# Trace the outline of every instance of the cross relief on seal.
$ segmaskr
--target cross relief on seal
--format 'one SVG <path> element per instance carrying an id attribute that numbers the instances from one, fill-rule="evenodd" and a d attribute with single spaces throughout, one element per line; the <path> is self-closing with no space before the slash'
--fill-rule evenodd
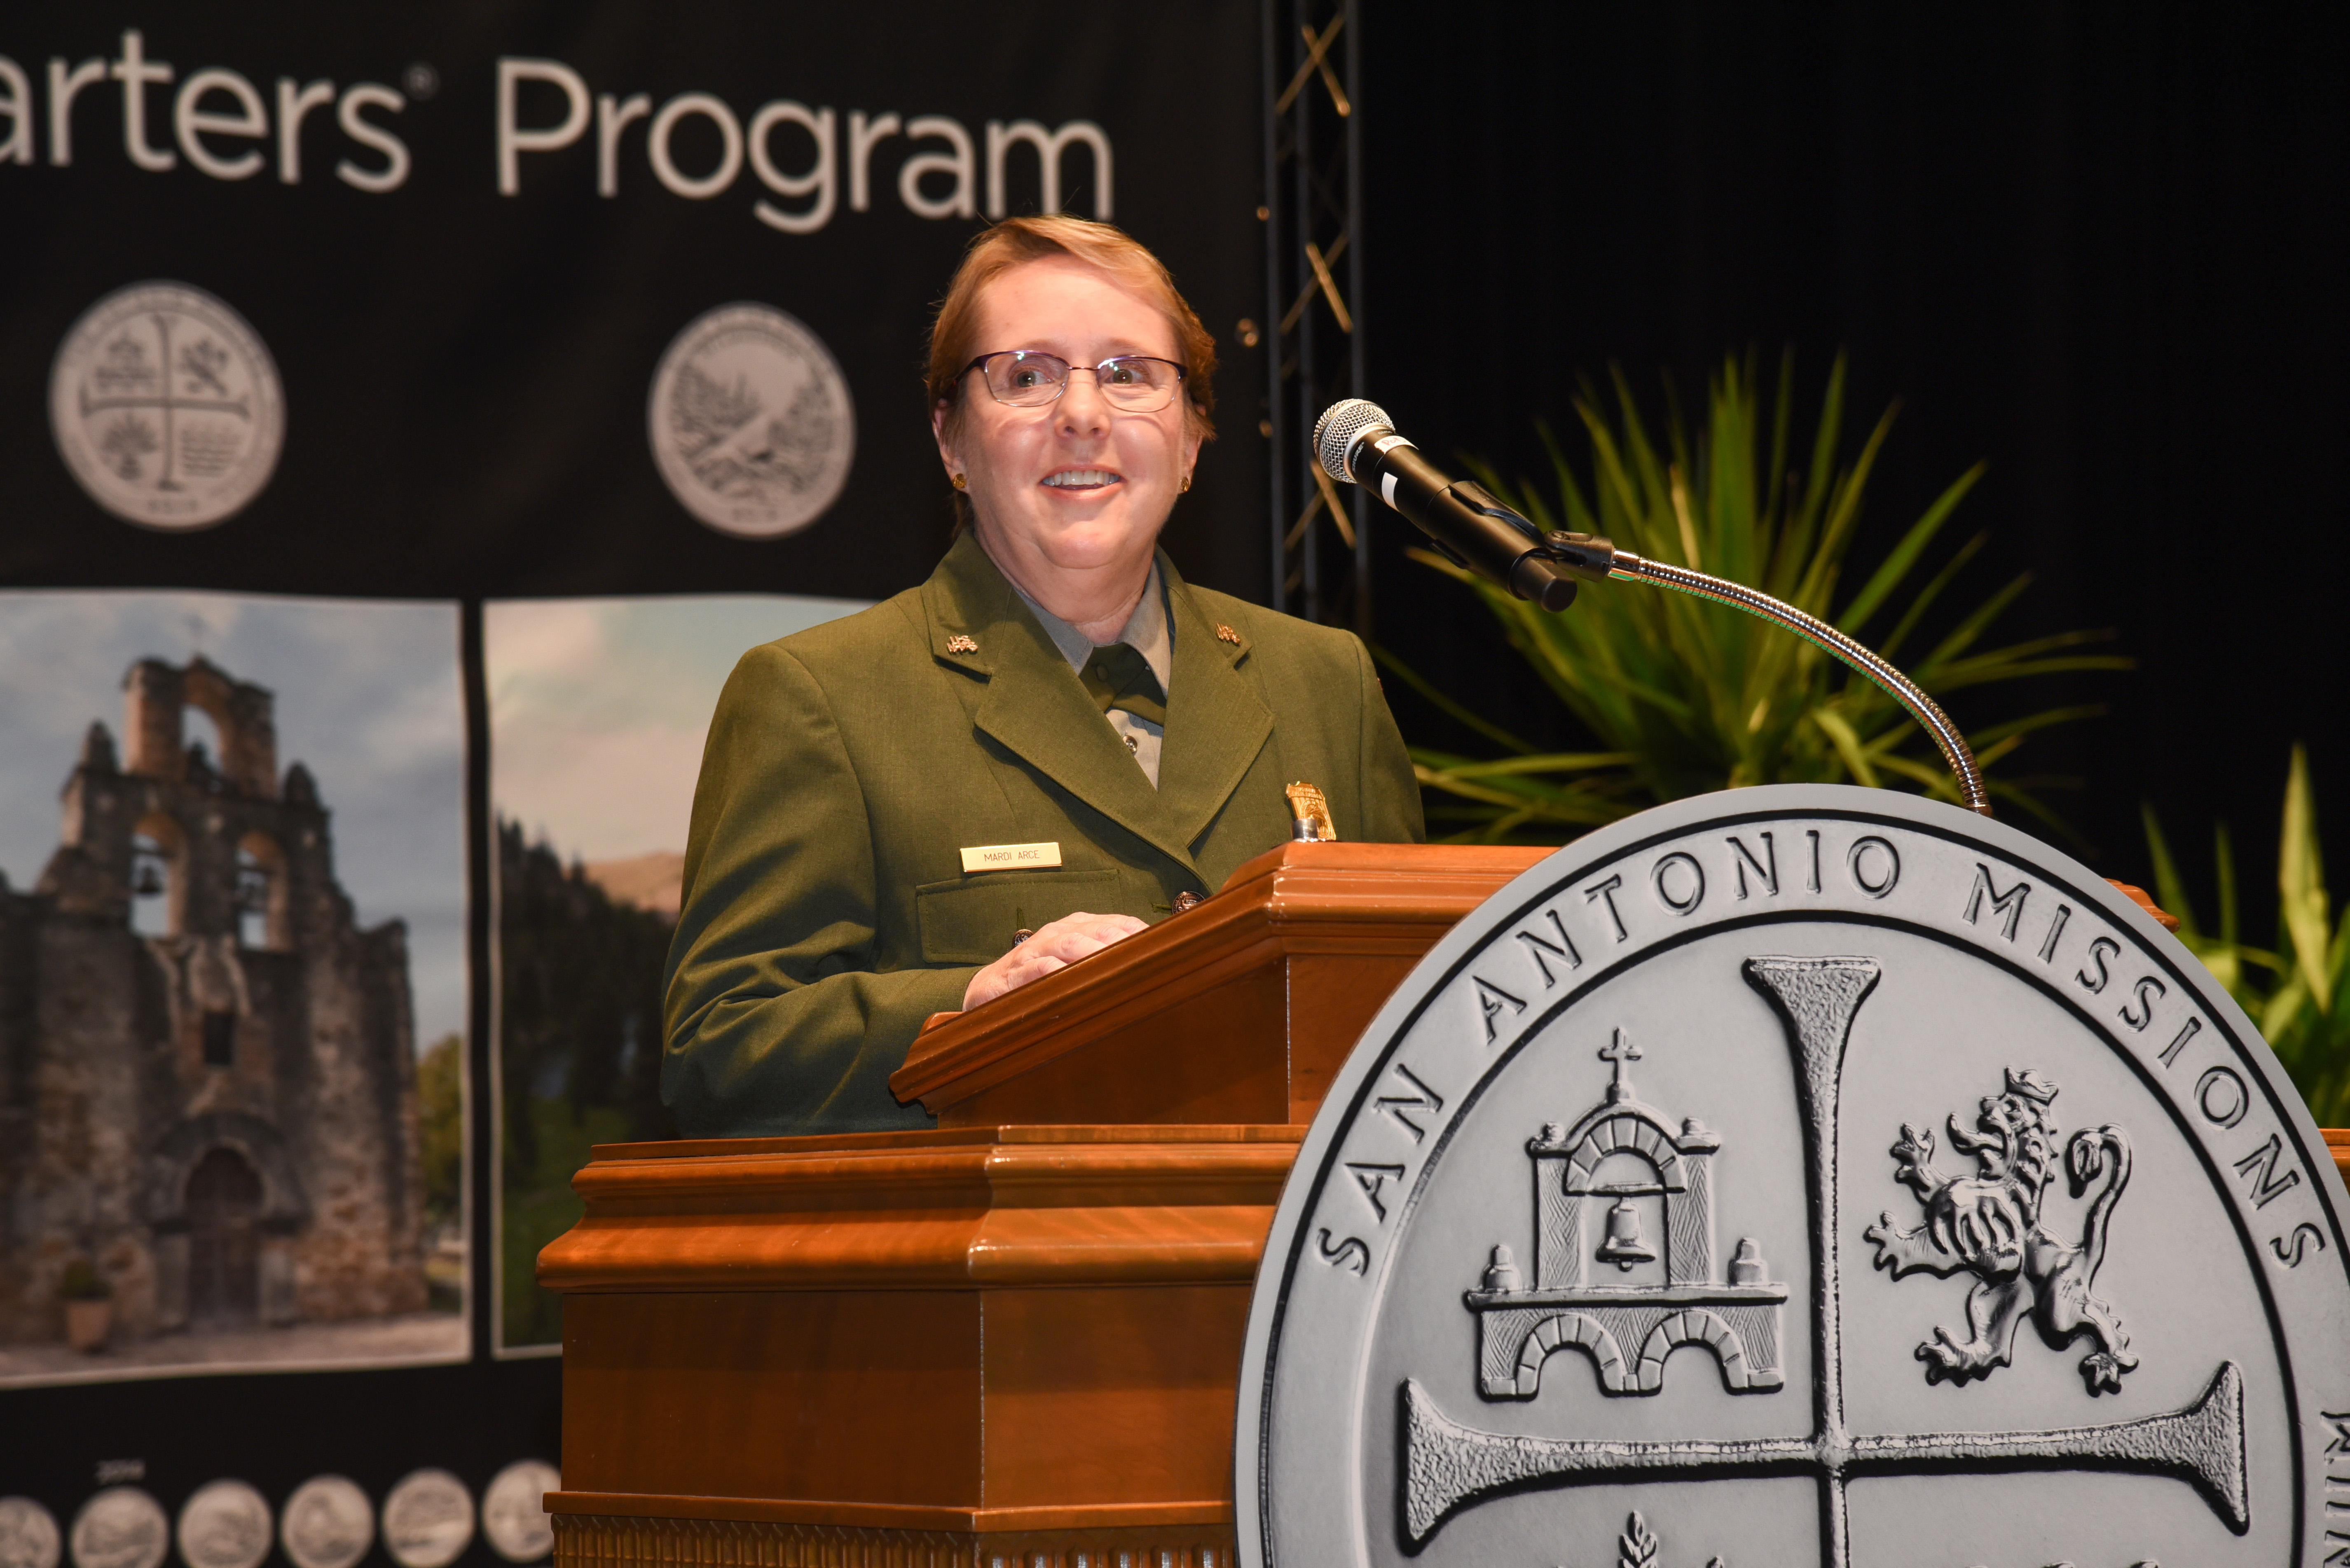
<path id="1" fill-rule="evenodd" d="M 144 345 L 125 329 L 109 345 L 105 362 L 97 367 L 78 395 L 82 419 L 108 411 L 152 410 L 165 421 L 161 441 L 142 449 L 160 452 L 163 470 L 155 488 L 170 492 L 182 488 L 177 476 L 182 443 L 174 438 L 173 423 L 181 412 L 224 412 L 250 421 L 253 412 L 246 399 L 234 395 L 221 372 L 228 367 L 230 356 L 207 336 L 182 348 L 175 367 L 187 386 L 175 393 L 172 316 L 159 312 L 151 317 L 159 347 L 159 361 L 150 364 Z M 118 472 L 125 480 L 141 477 L 135 449 L 127 443 L 131 425 L 119 424 L 103 443 Z M 203 462 L 218 455 L 207 449 Z"/>
<path id="2" fill-rule="evenodd" d="M 1811 1212 L 1812 1432 L 1804 1437 L 1657 1441 L 1555 1438 L 1481 1431 L 1451 1419 L 1414 1378 L 1402 1382 L 1401 1515 L 1410 1546 L 1419 1547 L 1456 1511 L 1504 1489 L 1770 1474 L 1810 1474 L 1819 1484 L 1825 1568 L 1849 1568 L 1848 1482 L 1856 1476 L 2092 1469 L 2170 1478 L 2190 1484 L 2234 1534 L 2250 1530 L 2241 1368 L 2222 1361 L 2200 1398 L 2172 1413 L 2132 1420 L 2034 1430 L 1876 1435 L 1850 1431 L 1845 1416 L 1835 1163 L 1841 1067 L 1854 1021 L 1882 974 L 1874 958 L 1750 957 L 1741 970 L 1780 1020 L 1794 1061 Z M 2128 1176 L 2128 1140 L 2112 1127 L 2075 1134 L 2064 1157 L 2075 1195 L 2094 1190 L 2086 1234 L 2077 1248 L 2046 1232 L 2041 1203 L 2055 1176 L 2053 1083 L 2011 1071 L 2008 1093 L 1985 1101 L 1978 1133 L 1953 1138 L 1979 1168 L 1954 1179 L 1932 1172 L 1930 1138 L 1907 1127 L 1894 1155 L 1927 1214 L 1918 1231 L 1896 1231 L 1888 1215 L 1865 1233 L 1893 1273 L 1974 1272 L 1967 1342 L 1942 1332 L 1919 1355 L 1958 1382 L 2004 1364 L 2014 1332 L 2027 1314 L 2060 1346 L 2085 1334 L 2095 1342 L 2082 1371 L 2093 1395 L 2134 1366 L 2117 1317 L 2088 1292 L 2104 1251 L 2106 1223 Z M 1543 1357 L 1572 1342 L 1592 1355 L 1608 1393 L 1654 1393 L 1663 1369 L 1625 1368 L 1619 1339 L 1613 1383 L 1597 1336 L 1567 1325 L 1604 1287 L 1586 1279 L 1545 1281 L 1544 1258 L 1572 1259 L 1571 1269 L 1608 1262 L 1608 1245 L 1644 1240 L 1608 1229 L 1599 1247 L 1589 1246 L 1589 1213 L 1608 1205 L 1613 1185 L 1570 1188 L 1578 1158 L 1586 1179 L 1610 1153 L 1637 1150 L 1656 1180 L 1624 1184 L 1668 1205 L 1668 1255 L 1681 1246 L 1678 1227 L 1707 1210 L 1691 1197 L 1721 1141 L 1692 1122 L 1674 1135 L 1660 1114 L 1632 1100 L 1624 1064 L 1639 1057 L 1619 1036 L 1607 1056 L 1617 1075 L 1605 1103 L 1559 1136 L 1534 1139 L 1529 1157 L 1559 1162 L 1537 1187 L 1561 1205 L 1537 1220 L 1535 1285 L 1525 1287 L 1505 1249 L 1497 1249 L 1483 1288 L 1466 1298 L 1481 1326 L 1480 1391 L 1488 1398 L 1531 1398 Z M 1767 1285 L 1757 1257 L 1752 1283 L 1711 1281 L 1711 1252 L 1692 1242 L 1662 1290 L 1727 1293 Z M 1741 1390 L 1725 1342 L 1700 1334 L 1713 1348 L 1730 1388 Z M 1740 1343 L 1744 1392 L 1758 1388 L 1751 1348 Z M 1710 1278 L 1681 1282 L 1702 1255 Z M 1683 1316 L 1722 1309 L 1677 1303 Z M 1776 1388 L 1775 1324 L 1769 1367 Z"/>

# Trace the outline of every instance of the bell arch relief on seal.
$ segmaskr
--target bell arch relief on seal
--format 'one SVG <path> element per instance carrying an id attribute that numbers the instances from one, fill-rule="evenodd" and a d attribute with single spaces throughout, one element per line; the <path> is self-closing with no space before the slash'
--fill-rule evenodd
<path id="1" fill-rule="evenodd" d="M 2350 1306 L 2337 1175 L 2289 1083 L 2250 1023 L 2175 940 L 2086 868 L 2018 832 L 1932 803 L 1828 785 L 1708 796 L 1642 815 L 1559 851 L 1470 916 L 1407 980 L 1358 1044 L 1307 1137 L 1272 1230 L 1250 1324 L 1237 1446 L 1243 1563 L 1605 1562 L 1631 1515 L 1694 1563 L 1950 1563 L 2350 1562 Z"/>

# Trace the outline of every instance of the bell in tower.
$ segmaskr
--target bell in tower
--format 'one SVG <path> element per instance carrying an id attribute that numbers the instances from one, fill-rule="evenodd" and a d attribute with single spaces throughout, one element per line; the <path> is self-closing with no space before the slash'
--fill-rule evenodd
<path id="1" fill-rule="evenodd" d="M 1629 1197 L 1620 1197 L 1608 1213 L 1607 1238 L 1596 1254 L 1599 1262 L 1616 1263 L 1621 1271 L 1629 1272 L 1635 1264 L 1654 1262 L 1658 1253 L 1645 1242 L 1641 1233 L 1639 1213 Z"/>

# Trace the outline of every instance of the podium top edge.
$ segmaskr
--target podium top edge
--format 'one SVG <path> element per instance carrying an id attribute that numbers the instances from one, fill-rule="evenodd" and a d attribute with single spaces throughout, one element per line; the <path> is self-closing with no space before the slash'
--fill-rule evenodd
<path id="1" fill-rule="evenodd" d="M 1306 1131 L 1305 1126 L 1282 1124 L 1071 1124 L 1064 1125 L 1020 1125 L 828 1135 L 685 1139 L 592 1145 L 592 1162 L 902 1150 L 948 1149 L 996 1145 L 1218 1144 L 1296 1144 Z"/>

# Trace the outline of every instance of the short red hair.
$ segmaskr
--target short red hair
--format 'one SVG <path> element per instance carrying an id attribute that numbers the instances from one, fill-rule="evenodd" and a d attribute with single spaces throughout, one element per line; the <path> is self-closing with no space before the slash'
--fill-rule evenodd
<path id="1" fill-rule="evenodd" d="M 978 353 L 979 305 L 985 287 L 1002 274 L 1024 263 L 1066 254 L 1099 268 L 1129 289 L 1157 303 L 1173 329 L 1185 373 L 1183 383 L 1188 427 L 1203 439 L 1211 439 L 1215 341 L 1178 290 L 1165 265 L 1144 245 L 1113 225 L 1060 214 L 1007 217 L 974 236 L 938 309 L 931 335 L 927 384 L 931 405 L 947 404 L 950 431 L 960 421 L 964 370 Z"/>

